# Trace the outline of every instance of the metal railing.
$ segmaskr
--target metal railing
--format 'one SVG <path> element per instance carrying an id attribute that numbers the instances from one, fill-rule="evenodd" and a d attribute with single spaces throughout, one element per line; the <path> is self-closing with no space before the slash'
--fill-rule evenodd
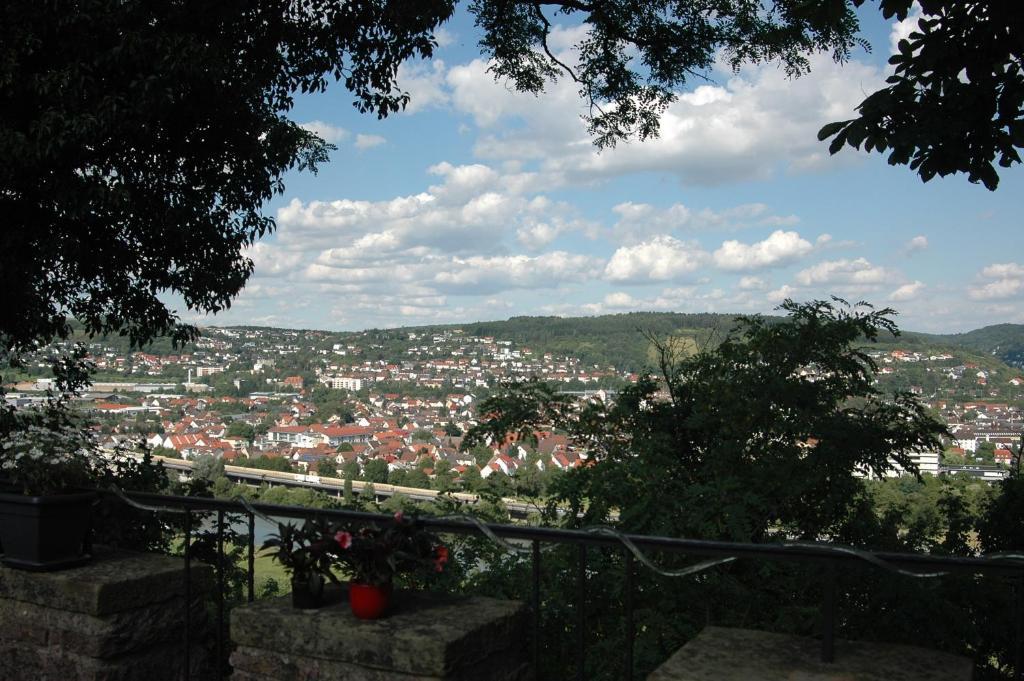
<path id="1" fill-rule="evenodd" d="M 667 576 L 688 576 L 730 561 L 745 559 L 822 565 L 826 579 L 821 612 L 821 659 L 826 663 L 835 661 L 836 575 L 839 568 L 866 564 L 910 578 L 937 578 L 953 573 L 1011 577 L 1015 585 L 1013 653 L 1016 680 L 1024 677 L 1024 552 L 967 557 L 878 551 L 870 552 L 834 544 L 801 542 L 747 543 L 626 534 L 607 527 L 572 529 L 488 523 L 469 516 L 419 517 L 426 528 L 439 533 L 485 536 L 532 560 L 530 605 L 533 631 L 531 653 L 534 670 L 540 670 L 542 545 L 573 545 L 577 546 L 576 568 L 577 594 L 575 633 L 577 679 L 584 681 L 587 638 L 586 599 L 588 548 L 617 548 L 624 552 L 624 562 L 625 678 L 634 679 L 634 650 L 636 635 L 634 616 L 634 596 L 637 565 Z M 183 516 L 184 600 L 185 605 L 184 666 L 186 679 L 190 671 L 192 586 L 191 579 L 192 548 L 196 517 L 216 514 L 216 602 L 217 618 L 216 663 L 223 666 L 226 652 L 224 544 L 227 514 L 236 514 L 247 518 L 247 561 L 246 598 L 251 603 L 255 598 L 255 521 L 258 516 L 374 523 L 391 521 L 390 515 L 350 510 L 310 508 L 201 497 L 185 497 L 111 490 L 100 493 L 114 496 L 140 510 Z M 647 558 L 646 551 L 667 551 L 708 559 L 678 570 L 664 570 Z M 221 677 L 227 671 L 220 665 Z"/>

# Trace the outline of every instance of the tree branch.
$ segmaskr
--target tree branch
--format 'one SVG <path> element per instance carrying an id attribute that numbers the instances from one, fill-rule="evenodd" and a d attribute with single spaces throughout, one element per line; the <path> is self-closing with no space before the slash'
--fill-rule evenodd
<path id="1" fill-rule="evenodd" d="M 534 0 L 533 7 L 537 16 L 544 25 L 544 30 L 541 41 L 544 51 L 550 60 L 565 71 L 571 77 L 573 81 L 584 86 L 586 84 L 578 78 L 573 70 L 567 65 L 556 57 L 551 51 L 547 41 L 548 35 L 551 29 L 551 24 L 544 14 L 541 8 L 542 0 Z"/>

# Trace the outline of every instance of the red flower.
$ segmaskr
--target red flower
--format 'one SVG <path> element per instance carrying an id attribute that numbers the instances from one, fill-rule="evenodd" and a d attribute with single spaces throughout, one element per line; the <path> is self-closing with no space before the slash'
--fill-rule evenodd
<path id="1" fill-rule="evenodd" d="M 437 572 L 441 572 L 445 563 L 447 563 L 449 556 L 448 548 L 442 545 L 437 548 L 435 554 L 435 569 Z"/>
<path id="2" fill-rule="evenodd" d="M 352 542 L 352 537 L 350 533 L 346 531 L 338 531 L 335 535 L 334 539 L 342 549 L 347 549 L 351 546 Z"/>
<path id="3" fill-rule="evenodd" d="M 404 513 L 400 510 L 394 513 L 394 520 L 398 523 L 402 522 L 404 518 Z"/>

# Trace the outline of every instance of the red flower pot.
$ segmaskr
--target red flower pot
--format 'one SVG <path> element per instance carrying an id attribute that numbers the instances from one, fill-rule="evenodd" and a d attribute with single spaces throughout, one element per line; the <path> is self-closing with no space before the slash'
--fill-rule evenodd
<path id="1" fill-rule="evenodd" d="M 351 582 L 349 586 L 349 599 L 351 610 L 356 617 L 366 620 L 377 619 L 383 615 L 390 601 L 393 585 L 389 584 L 379 586 Z"/>

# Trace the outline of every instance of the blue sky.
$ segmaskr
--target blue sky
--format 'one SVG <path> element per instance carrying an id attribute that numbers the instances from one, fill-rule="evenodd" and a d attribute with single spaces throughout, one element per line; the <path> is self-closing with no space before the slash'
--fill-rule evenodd
<path id="1" fill-rule="evenodd" d="M 698 312 L 769 312 L 786 296 L 799 300 L 835 295 L 898 309 L 902 328 L 949 333 L 1001 322 L 1024 323 L 1024 259 L 1019 218 L 1024 175 L 1019 167 L 1005 172 L 994 194 L 958 176 L 921 183 L 906 167 L 890 168 L 882 157 L 845 150 L 833 158 L 815 136 L 822 124 L 851 117 L 854 105 L 884 81 L 893 38 L 910 27 L 884 22 L 873 3 L 862 10 L 864 33 L 874 48 L 839 66 L 825 56 L 815 57 L 811 74 L 789 81 L 775 65 L 713 73 L 711 83 L 694 83 L 664 115 L 661 138 L 599 153 L 590 143 L 579 117 L 584 107 L 571 82 L 559 82 L 540 97 L 516 93 L 487 74 L 470 18 L 463 14 L 444 27 L 435 59 L 402 67 L 399 84 L 413 97 L 408 111 L 382 121 L 356 112 L 344 87 L 299 99 L 293 117 L 339 147 L 318 175 L 290 174 L 285 192 L 267 205 L 279 229 L 248 252 L 257 269 L 231 310 L 199 321 L 210 325 L 251 324 L 342 330 L 507 318 L 513 315 L 584 315 L 642 310 Z M 578 27 L 560 26 L 550 43 L 568 61 Z"/>

